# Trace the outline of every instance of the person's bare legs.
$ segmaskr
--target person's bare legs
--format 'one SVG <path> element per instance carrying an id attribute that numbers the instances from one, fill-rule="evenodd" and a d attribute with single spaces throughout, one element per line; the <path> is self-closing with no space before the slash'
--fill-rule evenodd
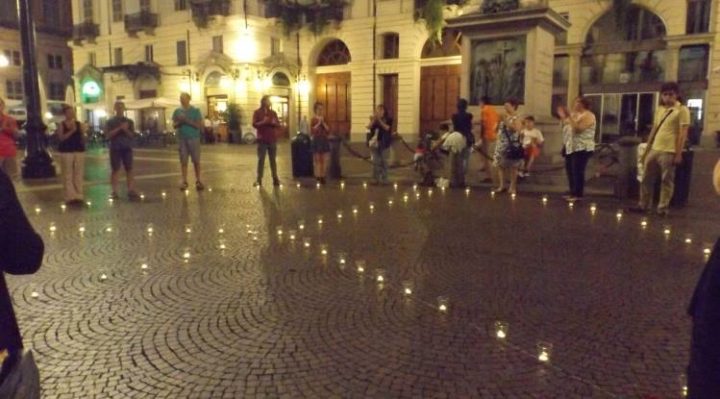
<path id="1" fill-rule="evenodd" d="M 133 169 L 127 169 L 126 172 L 127 186 L 128 192 L 135 192 L 135 184 L 134 173 Z"/>
<path id="2" fill-rule="evenodd" d="M 518 167 L 516 166 L 510 168 L 510 184 L 509 191 L 512 195 L 513 194 L 517 192 L 517 187 Z"/>
<path id="3" fill-rule="evenodd" d="M 119 176 L 119 170 L 115 170 L 111 171 L 111 185 L 112 193 L 115 194 L 118 192 Z"/>
<path id="4" fill-rule="evenodd" d="M 188 167 L 187 163 L 181 163 L 181 169 L 182 181 L 182 185 L 185 186 L 187 185 L 187 181 Z"/>
<path id="5" fill-rule="evenodd" d="M 327 168 L 328 166 L 330 153 L 322 153 L 320 159 L 320 173 L 322 178 L 325 178 L 327 173 Z"/>
<path id="6" fill-rule="evenodd" d="M 196 180 L 196 182 L 202 182 L 201 177 L 201 166 L 199 161 L 193 163 Z"/>
<path id="7" fill-rule="evenodd" d="M 504 190 L 505 181 L 504 180 L 504 170 L 501 166 L 496 168 L 497 173 L 492 175 L 494 175 L 498 177 L 498 183 L 497 188 L 492 191 L 499 192 L 500 192 Z"/>

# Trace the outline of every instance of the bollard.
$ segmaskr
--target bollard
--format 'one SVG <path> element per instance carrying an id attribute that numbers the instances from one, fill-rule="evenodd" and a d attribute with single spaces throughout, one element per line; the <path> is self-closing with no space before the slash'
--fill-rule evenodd
<path id="1" fill-rule="evenodd" d="M 342 179 L 341 160 L 341 150 L 342 138 L 338 136 L 334 135 L 329 138 L 330 146 L 330 153 L 329 176 L 334 179 Z"/>
<path id="2" fill-rule="evenodd" d="M 637 150 L 640 140 L 636 137 L 625 136 L 621 138 L 617 141 L 618 149 L 618 160 L 620 169 L 615 187 L 615 195 L 620 199 L 636 198 L 639 194 L 639 184 L 637 180 L 637 167 L 638 157 Z"/>

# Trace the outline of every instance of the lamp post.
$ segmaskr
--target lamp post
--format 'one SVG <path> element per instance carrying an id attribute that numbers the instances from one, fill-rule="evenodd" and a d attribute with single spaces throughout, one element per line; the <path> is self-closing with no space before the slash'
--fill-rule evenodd
<path id="1" fill-rule="evenodd" d="M 36 66 L 36 56 L 35 52 L 36 42 L 31 0 L 17 0 L 17 4 L 23 59 L 23 81 L 26 101 L 27 115 L 27 120 L 25 128 L 27 135 L 27 143 L 26 156 L 23 162 L 22 173 L 22 178 L 41 178 L 54 177 L 56 173 L 52 160 L 46 148 L 45 133 L 47 128 L 42 120 L 39 87 L 38 72 Z"/>

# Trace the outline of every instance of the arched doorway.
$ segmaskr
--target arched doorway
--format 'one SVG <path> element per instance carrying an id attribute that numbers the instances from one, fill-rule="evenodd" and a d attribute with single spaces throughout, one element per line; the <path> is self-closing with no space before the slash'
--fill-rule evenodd
<path id="1" fill-rule="evenodd" d="M 207 109 L 207 116 L 210 121 L 210 126 L 206 126 L 206 140 L 211 142 L 215 140 L 220 142 L 224 142 L 228 140 L 227 118 L 227 112 L 229 105 L 229 101 L 228 92 L 231 87 L 231 81 L 226 75 L 219 71 L 213 71 L 207 75 L 204 85 Z"/>
<path id="2" fill-rule="evenodd" d="M 420 91 L 420 135 L 438 129 L 439 124 L 450 119 L 456 108 L 456 102 L 460 95 L 461 67 L 459 58 L 461 53 L 461 45 L 462 37 L 460 33 L 446 28 L 443 32 L 443 39 L 441 44 L 429 38 L 424 45 L 421 54 L 422 62 L 433 64 L 421 66 Z"/>
<path id="3" fill-rule="evenodd" d="M 278 71 L 271 75 L 271 87 L 270 92 L 272 108 L 277 114 L 281 126 L 280 137 L 287 138 L 289 137 L 290 106 L 291 92 L 291 82 L 288 76 L 283 72 Z"/>
<path id="4" fill-rule="evenodd" d="M 316 60 L 317 72 L 315 90 L 315 101 L 325 104 L 325 118 L 329 125 L 332 132 L 342 137 L 349 137 L 351 126 L 350 92 L 351 78 L 350 72 L 336 72 L 326 73 L 322 72 L 322 67 L 345 65 L 351 63 L 351 56 L 348 47 L 340 40 L 336 39 L 327 43 L 320 52 Z M 313 109 L 311 103 L 309 109 Z"/>
<path id="5" fill-rule="evenodd" d="M 591 99 L 594 111 L 598 117 L 599 125 L 597 141 L 610 142 L 624 135 L 646 134 L 652 126 L 654 110 L 658 100 L 657 93 L 660 82 L 665 80 L 669 61 L 665 43 L 666 29 L 661 19 L 649 10 L 632 4 L 627 12 L 624 21 L 618 21 L 616 16 L 612 11 L 608 11 L 593 24 L 586 35 L 584 52 L 581 59 L 580 82 L 580 92 Z"/>

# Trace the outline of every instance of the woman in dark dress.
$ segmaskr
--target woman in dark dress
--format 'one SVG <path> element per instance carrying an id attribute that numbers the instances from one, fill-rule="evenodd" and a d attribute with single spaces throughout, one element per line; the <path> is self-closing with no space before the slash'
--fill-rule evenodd
<path id="1" fill-rule="evenodd" d="M 314 175 L 317 181 L 322 184 L 326 184 L 326 174 L 330 151 L 330 146 L 329 139 L 330 129 L 324 118 L 324 104 L 317 102 L 314 106 L 314 115 L 311 120 L 310 125 L 312 140 L 313 163 Z"/>

